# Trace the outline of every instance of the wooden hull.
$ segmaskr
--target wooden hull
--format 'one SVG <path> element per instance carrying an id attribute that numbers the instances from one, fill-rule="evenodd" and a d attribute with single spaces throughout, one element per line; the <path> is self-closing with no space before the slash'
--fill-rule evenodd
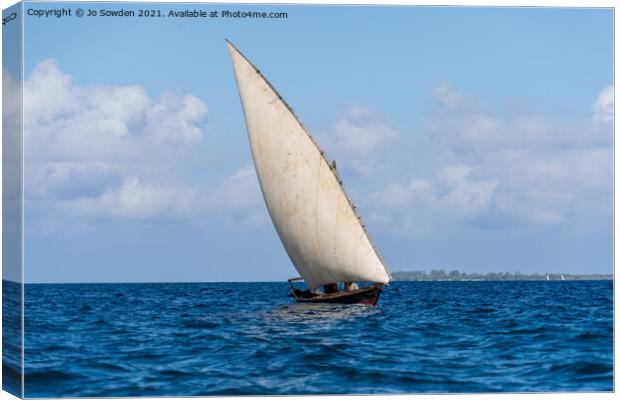
<path id="1" fill-rule="evenodd" d="M 298 303 L 324 303 L 347 304 L 363 304 L 373 306 L 377 303 L 382 290 L 381 286 L 376 285 L 367 287 L 352 291 L 333 293 L 334 294 L 309 295 L 305 292 L 297 291 L 292 292 L 292 295 Z"/>

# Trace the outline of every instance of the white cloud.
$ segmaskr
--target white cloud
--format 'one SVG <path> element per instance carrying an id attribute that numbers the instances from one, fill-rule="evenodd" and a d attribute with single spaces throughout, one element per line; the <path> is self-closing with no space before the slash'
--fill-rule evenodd
<path id="1" fill-rule="evenodd" d="M 69 218 L 85 221 L 103 218 L 143 219 L 162 218 L 195 218 L 222 217 L 222 209 L 237 225 L 262 223 L 264 214 L 260 212 L 260 191 L 252 167 L 244 167 L 211 187 L 184 183 L 180 169 L 185 154 L 203 138 L 203 127 L 207 114 L 207 105 L 195 96 L 166 91 L 158 98 L 151 98 L 143 87 L 136 85 L 114 86 L 85 86 L 74 83 L 72 77 L 61 70 L 55 60 L 47 60 L 37 65 L 24 84 L 26 175 L 26 195 L 31 207 L 39 206 L 54 210 Z"/>
<path id="2" fill-rule="evenodd" d="M 599 95 L 594 105 L 594 120 L 597 122 L 607 123 L 613 121 L 614 107 L 614 86 L 607 86 Z"/>
<path id="3" fill-rule="evenodd" d="M 225 222 L 227 226 L 245 226 L 258 225 L 264 223 L 269 219 L 256 174 L 253 166 L 247 166 L 239 169 L 220 183 L 213 191 L 211 195 L 207 197 L 209 209 L 213 211 L 221 210 L 225 210 Z"/>
<path id="4" fill-rule="evenodd" d="M 262 202 L 262 196 L 256 173 L 253 166 L 248 166 L 239 169 L 230 176 L 225 179 L 216 189 L 216 195 L 212 201 L 212 207 L 222 207 L 239 208 L 256 204 Z"/>
<path id="5" fill-rule="evenodd" d="M 498 180 L 497 179 L 475 180 L 470 176 L 474 168 L 467 165 L 456 165 L 443 168 L 439 174 L 442 181 L 447 185 L 447 192 L 441 200 L 442 208 L 449 210 L 464 218 L 473 218 L 488 212 L 494 195 Z"/>
<path id="6" fill-rule="evenodd" d="M 7 70 L 3 69 L 2 103 L 3 155 L 3 168 L 5 168 L 3 190 L 3 197 L 5 202 L 10 201 L 12 207 L 19 207 L 21 192 L 20 188 L 21 170 L 21 155 L 19 150 L 21 146 L 21 108 L 22 98 L 21 83 L 10 74 Z"/>
<path id="7" fill-rule="evenodd" d="M 144 219 L 162 215 L 168 217 L 188 216 L 193 211 L 197 197 L 194 190 L 187 188 L 175 188 L 165 185 L 158 185 L 140 182 L 139 178 L 134 177 L 125 181 L 121 186 L 109 190 L 98 197 L 82 197 L 59 203 L 67 213 L 78 216 L 95 217 L 119 217 L 135 219 Z"/>
<path id="8" fill-rule="evenodd" d="M 330 156 L 338 161 L 338 165 L 351 169 L 360 175 L 369 175 L 377 160 L 377 152 L 387 143 L 398 137 L 398 133 L 390 125 L 386 117 L 376 111 L 366 107 L 356 106 L 343 110 L 332 124 L 329 130 L 320 136 L 320 143 Z"/>
<path id="9" fill-rule="evenodd" d="M 604 88 L 595 103 L 592 117 L 597 123 L 593 125 L 589 119 L 563 121 L 538 115 L 520 113 L 513 115 L 478 105 L 467 96 L 458 92 L 446 82 L 431 91 L 435 106 L 426 123 L 426 132 L 438 147 L 439 159 L 442 165 L 430 179 L 416 178 L 417 186 L 407 183 L 390 182 L 371 197 L 378 209 L 391 210 L 377 213 L 385 224 L 399 224 L 415 233 L 419 228 L 416 224 L 427 230 L 464 221 L 480 227 L 506 227 L 518 225 L 543 225 L 574 224 L 608 227 L 611 221 L 612 171 L 612 134 L 613 88 Z M 420 187 L 425 194 L 424 201 L 420 201 Z"/>
<path id="10" fill-rule="evenodd" d="M 516 113 L 502 112 L 500 107 L 495 109 L 478 104 L 475 100 L 458 92 L 448 84 L 444 83 L 430 93 L 436 105 L 426 123 L 426 131 L 433 140 L 440 144 L 442 151 L 455 158 L 470 157 L 478 158 L 489 152 L 513 150 L 538 151 L 548 149 L 555 151 L 560 149 L 610 146 L 611 140 L 609 124 L 601 124 L 604 126 L 592 126 L 590 119 L 574 120 L 563 117 L 551 117 L 533 113 L 520 112 Z M 605 87 L 599 95 L 593 107 L 593 119 L 598 122 L 610 122 L 613 115 L 613 87 Z M 443 97 L 460 99 L 458 103 L 454 100 L 447 102 Z M 437 99 L 437 90 L 444 96 Z"/>
<path id="11" fill-rule="evenodd" d="M 18 127 L 21 123 L 20 113 L 21 109 L 21 93 L 20 82 L 5 69 L 2 69 L 2 75 L 3 85 L 2 89 L 3 97 L 3 130 L 5 131 L 8 129 Z"/>
<path id="12" fill-rule="evenodd" d="M 216 218 L 223 222 L 228 227 L 240 227 L 260 224 L 266 221 L 266 213 L 257 179 L 253 167 L 242 167 L 213 187 L 148 183 L 135 176 L 127 178 L 119 185 L 113 184 L 101 193 L 88 193 L 88 184 L 83 181 L 81 186 L 84 196 L 76 193 L 56 199 L 56 205 L 68 215 L 73 217 L 93 219 L 109 217 L 141 220 L 153 218 L 181 218 L 194 219 L 202 222 Z M 70 175 L 77 176 L 81 171 L 73 166 L 57 171 L 58 175 Z M 100 172 L 105 175 L 110 172 L 104 169 Z M 56 183 L 54 189 L 59 190 Z"/>
<path id="13" fill-rule="evenodd" d="M 465 105 L 466 101 L 465 96 L 460 93 L 448 82 L 444 81 L 432 88 L 430 94 L 435 106 L 435 107 L 443 109 L 456 109 L 461 107 Z"/>
<path id="14" fill-rule="evenodd" d="M 65 74 L 59 69 L 55 60 L 51 59 L 42 62 L 37 65 L 24 85 L 24 113 L 28 116 L 28 120 L 33 120 L 45 122 L 52 120 L 59 115 L 74 113 L 84 107 L 80 103 L 80 87 L 72 87 L 72 79 L 69 75 Z"/>
<path id="15" fill-rule="evenodd" d="M 125 168 L 101 162 L 51 162 L 47 163 L 30 164 L 27 169 L 27 175 L 28 197 L 32 199 L 51 200 L 61 200 L 89 196 L 98 196 L 112 187 L 118 187 L 122 184 L 124 176 L 127 172 Z"/>
<path id="16" fill-rule="evenodd" d="M 489 211 L 495 192 L 497 180 L 479 180 L 471 176 L 475 168 L 467 165 L 451 165 L 441 169 L 432 180 L 416 178 L 410 180 L 407 184 L 389 183 L 381 191 L 374 193 L 370 197 L 380 209 L 391 210 L 392 217 L 383 222 L 410 221 L 423 216 L 418 214 L 433 215 L 435 219 L 438 215 L 449 216 L 456 220 L 470 220 Z M 415 214 L 417 218 L 411 218 L 411 214 Z M 380 214 L 385 217 L 386 213 Z M 404 219 L 403 214 L 407 215 Z"/>
<path id="17" fill-rule="evenodd" d="M 203 133 L 202 129 L 207 113 L 207 105 L 193 95 L 182 95 L 166 92 L 158 99 L 151 100 L 142 86 L 82 86 L 74 84 L 70 76 L 61 71 L 54 60 L 48 60 L 38 64 L 24 85 L 25 136 L 25 148 L 27 159 L 35 163 L 61 160 L 67 162 L 88 160 L 106 163 L 126 163 L 135 164 L 145 161 L 152 164 L 154 159 L 173 157 L 201 139 Z"/>
<path id="18" fill-rule="evenodd" d="M 165 92 L 159 103 L 150 108 L 146 112 L 147 124 L 144 130 L 145 136 L 153 138 L 156 143 L 160 144 L 193 143 L 199 141 L 202 136 L 202 130 L 197 124 L 206 116 L 207 108 L 203 102 L 194 96 L 186 95 L 181 97 L 177 96 L 170 92 Z"/>
<path id="19" fill-rule="evenodd" d="M 437 203 L 437 191 L 432 182 L 424 179 L 415 178 L 410 180 L 407 184 L 393 183 L 395 182 L 388 183 L 381 191 L 371 194 L 370 197 L 373 201 L 392 208 L 404 208 L 409 207 L 415 203 L 420 203 L 429 206 Z"/>
<path id="20" fill-rule="evenodd" d="M 185 218 L 216 216 L 228 226 L 243 226 L 265 222 L 268 218 L 253 167 L 242 167 L 211 187 L 184 184 L 174 172 L 186 152 L 202 139 L 207 107 L 203 101 L 189 94 L 166 92 L 154 99 L 141 86 L 80 86 L 51 59 L 38 65 L 25 83 L 26 139 L 26 195 L 34 202 L 55 206 L 64 213 L 80 219 L 107 217 L 142 219 L 166 217 Z M 405 176 L 401 167 L 390 178 L 380 177 L 386 183 L 370 196 L 369 219 L 389 226 L 398 225 L 403 232 L 417 234 L 464 222 L 479 226 L 548 225 L 568 224 L 580 221 L 609 224 L 611 213 L 613 87 L 604 88 L 593 102 L 591 117 L 580 120 L 562 120 L 532 113 L 509 113 L 482 105 L 470 96 L 460 93 L 448 83 L 443 83 L 430 92 L 434 105 L 423 129 L 436 147 L 435 152 L 440 165 L 429 175 Z M 399 134 L 382 114 L 366 107 L 350 107 L 340 113 L 328 129 L 320 130 L 319 142 L 339 166 L 361 174 L 371 186 L 377 176 L 373 174 L 382 151 L 391 144 L 398 144 Z M 403 146 L 394 153 L 402 161 L 407 147 Z"/>
<path id="21" fill-rule="evenodd" d="M 37 193 L 41 195 L 41 185 L 52 191 L 55 182 L 65 185 L 60 179 L 78 171 L 80 175 L 101 176 L 103 171 L 121 175 L 125 180 L 136 174 L 144 174 L 145 169 L 167 170 L 178 159 L 178 155 L 200 140 L 203 134 L 202 125 L 206 119 L 207 107 L 203 101 L 191 95 L 178 95 L 167 91 L 157 100 L 150 99 L 144 88 L 138 85 L 118 86 L 83 86 L 73 83 L 72 77 L 61 71 L 55 60 L 47 60 L 37 65 L 24 84 L 25 148 L 28 178 L 25 182 L 37 183 L 27 187 L 27 194 Z"/>

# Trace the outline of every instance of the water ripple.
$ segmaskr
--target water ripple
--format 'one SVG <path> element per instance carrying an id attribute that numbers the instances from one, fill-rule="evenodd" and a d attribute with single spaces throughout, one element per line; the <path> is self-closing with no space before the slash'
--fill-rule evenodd
<path id="1" fill-rule="evenodd" d="M 564 282 L 396 282 L 382 294 L 378 307 L 291 303 L 285 283 L 114 284 L 26 285 L 25 396 L 32 397 L 238 395 L 420 393 L 587 391 L 611 391 L 613 387 L 613 282 Z M 13 370 L 10 342 L 3 366 Z"/>

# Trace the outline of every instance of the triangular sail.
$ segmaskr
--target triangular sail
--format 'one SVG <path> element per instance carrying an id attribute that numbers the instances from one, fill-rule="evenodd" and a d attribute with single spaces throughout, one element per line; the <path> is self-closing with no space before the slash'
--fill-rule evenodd
<path id="1" fill-rule="evenodd" d="M 292 110 L 262 75 L 229 41 L 228 43 L 244 113 L 255 166 L 262 191 L 269 213 L 278 234 L 294 266 L 312 290 L 322 285 L 344 281 L 366 281 L 387 284 L 390 280 L 389 271 L 368 235 L 361 220 L 348 197 L 334 168 L 294 114 Z"/>

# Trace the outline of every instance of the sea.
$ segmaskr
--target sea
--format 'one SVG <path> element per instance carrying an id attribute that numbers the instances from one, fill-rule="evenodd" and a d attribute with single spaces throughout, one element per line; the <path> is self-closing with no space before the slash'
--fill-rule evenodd
<path id="1" fill-rule="evenodd" d="M 383 291 L 377 307 L 359 305 L 297 304 L 288 295 L 287 283 L 159 283 L 97 284 L 29 284 L 25 285 L 25 397 L 90 397 L 145 396 L 357 394 L 550 392 L 602 392 L 613 391 L 613 281 L 492 281 L 470 282 L 396 282 Z M 20 368 L 11 360 L 4 359 L 5 368 Z"/>

